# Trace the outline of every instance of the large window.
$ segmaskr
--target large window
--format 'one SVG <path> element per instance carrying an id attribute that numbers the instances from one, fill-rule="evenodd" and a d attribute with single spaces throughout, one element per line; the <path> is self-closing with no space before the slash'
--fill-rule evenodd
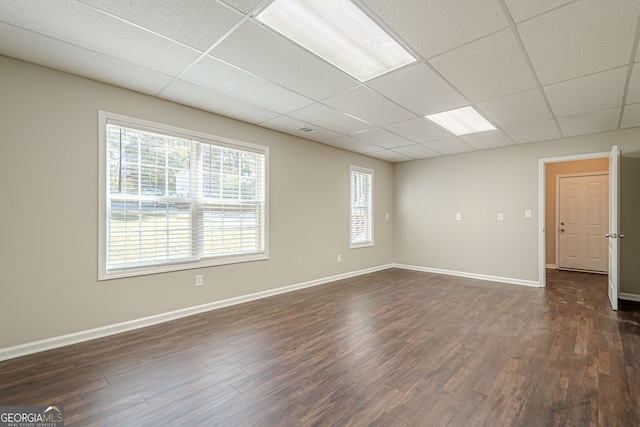
<path id="1" fill-rule="evenodd" d="M 267 148 L 108 113 L 100 111 L 100 278 L 104 279 L 238 262 L 267 259 Z"/>
<path id="2" fill-rule="evenodd" d="M 373 170 L 351 166 L 351 214 L 350 247 L 353 248 L 369 246 L 373 246 L 373 179 L 374 175 Z"/>

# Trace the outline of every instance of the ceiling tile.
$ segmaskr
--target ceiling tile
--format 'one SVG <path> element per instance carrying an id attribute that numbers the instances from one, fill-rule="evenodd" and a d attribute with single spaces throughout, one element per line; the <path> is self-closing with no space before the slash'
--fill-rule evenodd
<path id="1" fill-rule="evenodd" d="M 414 142 L 400 136 L 379 128 L 375 128 L 366 131 L 355 133 L 351 136 L 357 139 L 365 142 L 377 145 L 384 148 L 393 148 L 415 144 Z"/>
<path id="2" fill-rule="evenodd" d="M 415 114 L 410 112 L 377 93 L 365 87 L 361 86 L 338 95 L 323 101 L 323 103 L 349 114 L 374 124 L 381 126 L 409 119 L 415 117 Z"/>
<path id="3" fill-rule="evenodd" d="M 405 161 L 414 160 L 414 159 L 408 156 L 389 150 L 383 149 L 383 150 L 368 154 L 369 156 L 381 159 L 386 161 L 393 162 L 401 162 Z"/>
<path id="4" fill-rule="evenodd" d="M 140 92 L 150 94 L 155 94 L 171 81 L 171 77 L 139 66 L 97 53 L 6 24 L 0 23 L 0 52 L 7 55 L 26 61 L 31 62 L 62 71 L 75 74 Z"/>
<path id="5" fill-rule="evenodd" d="M 520 35 L 541 83 L 545 85 L 618 67 L 629 63 L 640 7 L 640 1 L 618 1 L 580 0 L 518 25 Z"/>
<path id="6" fill-rule="evenodd" d="M 421 143 L 451 138 L 452 134 L 431 123 L 426 118 L 421 117 L 394 124 L 385 127 L 385 129 L 402 136 L 415 142 Z"/>
<path id="7" fill-rule="evenodd" d="M 622 119 L 621 128 L 626 128 L 640 126 L 640 103 L 634 104 L 625 106 Z"/>
<path id="8" fill-rule="evenodd" d="M 181 79 L 191 83 L 226 95 L 247 102 L 252 103 L 264 108 L 281 113 L 286 113 L 295 109 L 311 104 L 311 100 L 266 80 L 207 56 L 203 58 L 180 76 Z"/>
<path id="9" fill-rule="evenodd" d="M 558 122 L 564 136 L 574 136 L 607 131 L 616 129 L 618 126 L 618 122 L 620 114 L 620 108 L 613 108 L 605 110 L 581 114 L 579 115 L 559 118 Z"/>
<path id="10" fill-rule="evenodd" d="M 193 0 L 183 0 L 179 2 L 172 0 L 80 0 L 83 2 L 169 38 L 203 51 L 207 49 L 242 19 L 243 15 L 227 7 L 213 1 Z"/>
<path id="11" fill-rule="evenodd" d="M 472 101 L 478 102 L 535 88 L 537 84 L 533 77 L 523 54 L 511 30 L 505 30 L 441 55 L 429 61 L 442 75 Z"/>
<path id="12" fill-rule="evenodd" d="M 555 84 L 543 88 L 554 112 L 558 117 L 575 115 L 592 111 L 603 110 L 621 105 L 626 81 L 627 66 Z"/>
<path id="13" fill-rule="evenodd" d="M 491 120 L 497 125 L 501 127 L 514 126 L 551 119 L 552 115 L 539 88 L 483 102 L 478 104 L 479 109 Z"/>
<path id="14" fill-rule="evenodd" d="M 478 149 L 487 149 L 513 145 L 513 141 L 501 130 L 495 130 L 461 136 L 460 139 L 472 146 Z"/>
<path id="15" fill-rule="evenodd" d="M 469 101 L 461 95 L 424 63 L 420 63 L 388 74 L 369 82 L 367 86 L 415 113 L 422 116 L 469 105 Z"/>
<path id="16" fill-rule="evenodd" d="M 261 126 L 276 130 L 296 136 L 317 141 L 323 141 L 341 136 L 339 133 L 333 132 L 305 122 L 297 120 L 287 116 L 280 116 L 259 124 Z M 312 128 L 317 131 L 309 134 L 299 130 L 301 128 Z"/>
<path id="17" fill-rule="evenodd" d="M 634 63 L 629 84 L 628 92 L 627 93 L 626 104 L 631 104 L 640 103 L 640 63 Z M 640 59 L 640 57 L 636 58 Z"/>
<path id="18" fill-rule="evenodd" d="M 61 0 L 31 1 L 27 2 L 10 0 L 0 2 L 0 19 L 5 22 L 10 21 L 15 25 L 50 37 L 80 47 L 169 75 L 175 76 L 201 55 L 197 51 L 176 43 L 100 12 L 85 4 Z"/>
<path id="19" fill-rule="evenodd" d="M 363 2 L 377 15 L 425 58 L 429 58 L 506 27 L 508 24 L 498 1 L 492 0 L 476 0 L 472 1 L 464 0 L 405 0 L 401 2 L 402 7 L 396 2 L 385 0 L 364 0 Z"/>
<path id="20" fill-rule="evenodd" d="M 328 140 L 322 142 L 324 143 L 338 148 L 363 154 L 369 154 L 385 150 L 378 146 L 367 143 L 356 139 L 349 136 L 342 136 L 337 138 Z"/>
<path id="21" fill-rule="evenodd" d="M 158 95 L 162 98 L 198 108 L 206 111 L 256 124 L 260 123 L 278 116 L 278 113 L 268 110 L 205 88 L 181 81 L 175 81 L 165 89 Z"/>
<path id="22" fill-rule="evenodd" d="M 443 155 L 422 145 L 418 144 L 414 144 L 414 145 L 396 148 L 391 151 L 411 157 L 415 159 L 419 159 L 436 157 Z"/>
<path id="23" fill-rule="evenodd" d="M 221 0 L 223 3 L 227 4 L 236 9 L 245 13 L 248 13 L 256 8 L 259 4 L 263 3 L 263 0 Z"/>
<path id="24" fill-rule="evenodd" d="M 455 137 L 444 140 L 442 140 L 421 144 L 429 148 L 443 154 L 448 155 L 457 154 L 466 152 L 475 151 L 475 148 Z"/>
<path id="25" fill-rule="evenodd" d="M 504 0 L 510 12 L 513 19 L 516 23 L 554 9 L 576 0 L 538 0 L 534 1 L 528 0 Z"/>
<path id="26" fill-rule="evenodd" d="M 320 100 L 357 86 L 358 83 L 336 68 L 292 42 L 267 28 L 252 21 L 248 21 L 243 24 L 218 46 L 210 52 L 210 55 L 274 82 L 315 100 Z"/>
<path id="27" fill-rule="evenodd" d="M 316 126 L 322 127 L 335 132 L 346 134 L 350 134 L 372 128 L 373 125 L 345 114 L 339 111 L 324 105 L 316 103 L 288 114 L 289 116 Z"/>
<path id="28" fill-rule="evenodd" d="M 554 119 L 540 122 L 526 124 L 504 128 L 503 131 L 517 144 L 527 143 L 548 140 L 561 138 L 562 136 Z"/>

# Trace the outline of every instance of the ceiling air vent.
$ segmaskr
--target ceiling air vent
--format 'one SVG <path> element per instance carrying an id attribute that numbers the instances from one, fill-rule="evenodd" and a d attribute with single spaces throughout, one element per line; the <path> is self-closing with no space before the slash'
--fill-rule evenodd
<path id="1" fill-rule="evenodd" d="M 298 129 L 298 130 L 305 133 L 313 133 L 317 132 L 317 130 L 312 128 L 306 127 L 302 127 Z"/>

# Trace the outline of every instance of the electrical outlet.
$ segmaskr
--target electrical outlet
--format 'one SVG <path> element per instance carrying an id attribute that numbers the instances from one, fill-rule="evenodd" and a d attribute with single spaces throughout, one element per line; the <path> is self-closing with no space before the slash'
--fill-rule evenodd
<path id="1" fill-rule="evenodd" d="M 497 220 L 499 221 L 503 221 L 504 219 L 504 214 L 502 213 L 498 213 L 497 216 Z"/>
<path id="2" fill-rule="evenodd" d="M 337 262 L 341 262 L 342 260 L 342 259 L 341 255 L 337 255 Z"/>
<path id="3" fill-rule="evenodd" d="M 203 276 L 201 275 L 196 275 L 195 278 L 195 286 L 198 287 L 202 286 L 203 284 Z"/>

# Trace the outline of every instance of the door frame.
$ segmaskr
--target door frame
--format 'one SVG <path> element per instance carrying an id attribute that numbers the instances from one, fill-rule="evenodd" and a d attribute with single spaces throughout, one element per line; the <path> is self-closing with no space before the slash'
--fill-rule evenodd
<path id="1" fill-rule="evenodd" d="M 555 163 L 604 158 L 610 158 L 611 151 L 606 152 L 599 152 L 565 156 L 544 158 L 539 158 L 539 170 L 538 191 L 539 195 L 538 204 L 539 210 L 538 214 L 539 222 L 539 244 L 538 252 L 539 254 L 539 287 L 546 287 L 546 251 L 545 244 L 546 228 L 545 219 L 546 205 L 545 201 L 546 193 L 545 187 L 546 179 L 546 165 L 550 163 Z"/>
<path id="2" fill-rule="evenodd" d="M 592 172 L 572 173 L 562 174 L 556 175 L 556 193 L 555 216 L 555 222 L 556 226 L 559 222 L 560 210 L 560 179 L 565 178 L 593 176 L 609 176 L 609 171 L 596 171 Z M 559 249 L 560 235 L 556 229 L 554 242 L 555 248 L 555 259 L 554 261 L 556 268 L 559 268 Z M 607 198 L 607 208 L 609 204 L 609 200 Z M 602 274 L 606 273 L 597 272 L 595 273 Z M 608 228 L 608 221 L 607 226 Z"/>

